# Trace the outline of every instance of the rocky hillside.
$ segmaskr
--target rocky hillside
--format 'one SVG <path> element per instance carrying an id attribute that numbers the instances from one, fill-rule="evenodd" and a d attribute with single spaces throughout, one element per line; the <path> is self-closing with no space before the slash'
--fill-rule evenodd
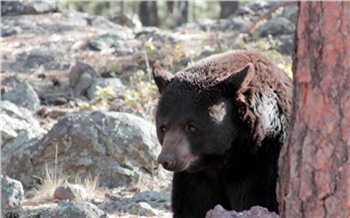
<path id="1" fill-rule="evenodd" d="M 188 23 L 173 30 L 164 30 L 153 27 L 142 27 L 137 19 L 114 19 L 113 22 L 101 17 L 68 10 L 57 4 L 18 2 L 1 2 L 2 23 L 1 28 L 2 51 L 1 76 L 1 160 L 2 208 L 5 217 L 59 217 L 64 214 L 70 217 L 171 217 L 170 206 L 171 174 L 161 169 L 156 161 L 160 148 L 156 136 L 153 117 L 158 95 L 150 74 L 151 65 L 158 63 L 173 72 L 177 71 L 209 55 L 233 49 L 248 49 L 262 51 L 288 73 L 291 66 L 291 55 L 297 10 L 296 4 L 279 8 L 280 2 L 263 2 L 247 4 L 226 20 L 204 20 L 194 23 Z M 257 23 L 256 27 L 244 32 L 270 11 L 271 15 Z"/>

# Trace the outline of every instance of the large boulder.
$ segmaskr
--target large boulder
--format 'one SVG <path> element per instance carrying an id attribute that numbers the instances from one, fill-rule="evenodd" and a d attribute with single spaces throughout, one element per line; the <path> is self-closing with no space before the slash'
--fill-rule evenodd
<path id="1" fill-rule="evenodd" d="M 97 112 L 84 112 L 74 113 L 69 116 L 62 119 L 43 137 L 37 143 L 19 147 L 10 158 L 8 163 L 3 164 L 3 172 L 22 181 L 26 187 L 33 183 L 32 176 L 38 176 L 42 177 L 45 173 L 45 166 L 54 167 L 56 154 L 58 166 L 65 173 L 74 177 L 74 175 L 79 175 L 83 177 L 99 175 L 100 181 L 100 185 L 112 188 L 113 187 L 134 185 L 142 179 L 146 180 L 150 178 L 152 173 L 158 173 L 155 170 L 158 166 L 156 159 L 160 149 L 157 139 L 154 125 L 143 119 L 127 113 L 111 112 Z"/>

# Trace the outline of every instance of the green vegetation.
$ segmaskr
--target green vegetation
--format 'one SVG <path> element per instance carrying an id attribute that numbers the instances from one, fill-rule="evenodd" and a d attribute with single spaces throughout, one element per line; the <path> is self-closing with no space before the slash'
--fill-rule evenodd
<path id="1" fill-rule="evenodd" d="M 89 110 L 93 110 L 97 108 L 95 107 L 99 105 L 106 106 L 107 106 L 109 102 L 109 100 L 113 98 L 116 94 L 114 90 L 109 86 L 107 86 L 103 88 L 99 87 L 97 87 L 95 94 L 96 97 L 90 101 L 79 100 L 77 104 L 78 104 L 78 107 L 84 109 Z"/>
<path id="2" fill-rule="evenodd" d="M 153 119 L 152 106 L 158 94 L 157 88 L 153 81 L 149 79 L 151 77 L 145 71 L 139 70 L 133 74 L 130 78 L 130 87 L 126 90 L 125 94 L 124 103 L 132 109 L 134 113 L 137 113 L 144 117 L 149 119 Z"/>

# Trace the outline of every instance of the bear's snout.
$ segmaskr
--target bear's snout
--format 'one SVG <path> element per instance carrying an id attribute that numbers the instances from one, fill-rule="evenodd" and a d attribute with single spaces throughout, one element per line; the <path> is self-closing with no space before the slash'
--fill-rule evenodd
<path id="1" fill-rule="evenodd" d="M 174 154 L 166 153 L 161 153 L 158 157 L 158 163 L 160 163 L 163 167 L 165 169 L 170 171 L 174 171 L 176 163 L 175 155 Z"/>

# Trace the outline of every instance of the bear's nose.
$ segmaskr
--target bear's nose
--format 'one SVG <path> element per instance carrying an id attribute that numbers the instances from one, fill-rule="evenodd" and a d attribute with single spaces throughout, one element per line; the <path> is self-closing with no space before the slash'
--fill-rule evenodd
<path id="1" fill-rule="evenodd" d="M 163 168 L 167 170 L 172 171 L 175 169 L 175 156 L 172 154 L 166 153 L 168 154 L 161 153 L 158 157 L 158 163 L 160 163 L 163 167 Z"/>

